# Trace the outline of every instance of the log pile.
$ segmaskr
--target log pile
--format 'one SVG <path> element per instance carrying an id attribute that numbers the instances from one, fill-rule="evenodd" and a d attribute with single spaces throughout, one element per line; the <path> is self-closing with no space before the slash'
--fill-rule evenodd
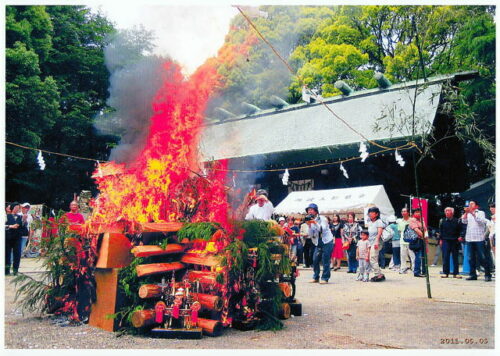
<path id="1" fill-rule="evenodd" d="M 140 258 L 144 259 L 134 267 L 139 281 L 145 281 L 137 288 L 137 294 L 143 301 L 144 309 L 134 311 L 130 316 L 130 322 L 134 327 L 150 333 L 151 337 L 174 338 L 197 338 L 196 333 L 212 336 L 221 335 L 225 326 L 232 326 L 243 330 L 255 328 L 262 318 L 262 313 L 269 315 L 272 308 L 272 296 L 266 294 L 266 290 L 275 290 L 274 295 L 281 296 L 282 303 L 273 318 L 288 319 L 292 315 L 302 315 L 301 304 L 294 299 L 295 290 L 294 279 L 283 278 L 283 273 L 274 275 L 273 280 L 269 280 L 257 282 L 255 275 L 258 265 L 259 248 L 249 248 L 245 269 L 241 273 L 239 281 L 229 283 L 227 274 L 220 274 L 222 269 L 220 265 L 222 259 L 208 248 L 201 250 L 204 241 L 195 242 L 192 237 L 190 241 L 179 242 L 174 234 L 183 225 L 179 223 L 164 223 L 160 224 L 142 224 L 142 232 L 162 232 L 168 241 L 161 242 L 162 246 L 150 244 L 124 248 L 121 254 L 125 262 Z M 101 256 L 106 266 L 116 259 L 110 252 L 116 250 L 115 245 L 122 247 L 127 246 L 124 242 L 115 238 L 112 234 L 106 234 L 108 238 L 114 238 L 106 247 L 107 254 Z M 283 253 L 271 253 L 270 258 L 274 266 L 282 262 Z M 242 287 L 248 290 L 244 293 L 226 294 L 229 289 Z M 239 294 L 235 302 L 231 298 Z M 193 249 L 193 245 L 197 245 L 197 249 Z M 272 287 L 265 284 L 271 283 Z"/>
<path id="2" fill-rule="evenodd" d="M 206 335 L 217 336 L 223 332 L 223 326 L 219 319 L 223 304 L 216 279 L 215 269 L 219 266 L 219 259 L 212 253 L 200 253 L 200 251 L 190 251 L 193 242 L 188 243 L 169 243 L 165 248 L 155 245 L 146 245 L 134 247 L 131 252 L 137 258 L 146 258 L 146 262 L 135 266 L 138 277 L 154 276 L 162 282 L 142 284 L 137 292 L 140 298 L 156 304 L 154 308 L 135 311 L 131 317 L 132 325 L 137 328 L 150 329 L 153 337 L 182 337 L 184 330 L 187 335 L 198 329 Z M 143 224 L 143 231 L 168 231 L 179 230 L 175 224 Z M 151 258 L 158 260 L 165 259 L 169 261 L 152 263 Z"/>

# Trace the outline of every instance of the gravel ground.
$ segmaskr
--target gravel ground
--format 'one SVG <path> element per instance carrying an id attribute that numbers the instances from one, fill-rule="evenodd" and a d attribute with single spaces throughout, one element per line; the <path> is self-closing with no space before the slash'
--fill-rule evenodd
<path id="1" fill-rule="evenodd" d="M 279 348 L 294 349 L 319 349 L 328 348 L 347 349 L 386 348 L 390 349 L 435 348 L 459 349 L 470 348 L 494 349 L 495 282 L 485 283 L 482 277 L 477 281 L 470 281 L 439 278 L 439 268 L 434 266 L 431 270 L 432 299 L 427 298 L 424 278 L 415 278 L 412 274 L 403 275 L 386 270 L 387 281 L 380 283 L 366 283 L 354 281 L 355 275 L 346 273 L 346 268 L 333 272 L 329 285 L 309 284 L 312 274 L 312 269 L 300 269 L 297 297 L 303 304 L 303 316 L 291 318 L 285 321 L 285 329 L 277 332 L 243 331 L 227 329 L 222 336 L 214 338 L 205 336 L 200 340 L 182 340 L 154 339 L 142 336 L 126 335 L 122 336 L 85 325 L 76 327 L 61 327 L 53 324 L 50 317 L 23 316 L 13 303 L 15 290 L 9 282 L 11 277 L 6 278 L 5 289 L 5 349 L 130 349 L 143 348 L 208 349 L 275 349 Z M 35 275 L 39 267 L 34 259 L 22 259 L 21 271 Z M 446 339 L 458 339 L 459 344 L 446 344 Z"/>

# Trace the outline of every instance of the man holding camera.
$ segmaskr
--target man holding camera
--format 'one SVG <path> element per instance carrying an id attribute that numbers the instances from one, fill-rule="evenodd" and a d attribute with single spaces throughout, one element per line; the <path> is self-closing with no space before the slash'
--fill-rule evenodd
<path id="1" fill-rule="evenodd" d="M 483 211 L 478 210 L 478 205 L 476 201 L 471 200 L 468 206 L 465 210 L 462 216 L 462 223 L 467 225 L 465 237 L 465 240 L 470 249 L 470 255 L 469 259 L 470 267 L 470 276 L 465 280 L 477 280 L 477 276 L 476 263 L 478 257 L 480 262 L 484 266 L 485 272 L 485 281 L 489 282 L 492 280 L 491 275 L 490 265 L 485 257 L 485 252 L 484 243 L 486 226 L 488 222 Z"/>
<path id="2" fill-rule="evenodd" d="M 314 246 L 313 249 L 313 279 L 311 283 L 327 284 L 330 277 L 330 260 L 333 248 L 333 236 L 329 228 L 328 220 L 324 216 L 320 216 L 317 204 L 311 203 L 306 209 L 307 216 L 304 218 L 309 227 L 309 236 Z M 320 261 L 322 262 L 323 268 L 320 283 Z"/>

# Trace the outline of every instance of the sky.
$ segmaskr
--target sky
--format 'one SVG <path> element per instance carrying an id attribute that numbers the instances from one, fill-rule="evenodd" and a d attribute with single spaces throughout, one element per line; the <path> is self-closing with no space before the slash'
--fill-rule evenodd
<path id="1" fill-rule="evenodd" d="M 154 4 L 144 5 L 136 5 L 129 2 L 119 3 L 107 3 L 90 5 L 95 12 L 100 11 L 119 29 L 131 28 L 142 24 L 146 29 L 155 31 L 156 47 L 155 54 L 171 57 L 181 63 L 185 74 L 190 74 L 208 58 L 217 54 L 217 50 L 222 46 L 225 36 L 228 32 L 231 18 L 238 13 L 237 9 L 229 5 L 206 6 L 194 5 L 158 5 Z"/>

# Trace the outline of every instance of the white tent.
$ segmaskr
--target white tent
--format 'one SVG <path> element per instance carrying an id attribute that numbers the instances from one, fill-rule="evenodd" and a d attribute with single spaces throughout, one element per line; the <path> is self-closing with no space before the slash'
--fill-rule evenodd
<path id="1" fill-rule="evenodd" d="M 365 217 L 366 211 L 369 207 L 377 206 L 380 209 L 382 217 L 387 217 L 394 214 L 394 209 L 387 195 L 383 185 L 375 185 L 373 186 L 366 186 L 338 189 L 307 191 L 298 191 L 292 192 L 282 201 L 276 207 L 274 213 L 278 215 L 292 215 L 305 214 L 305 208 L 311 203 L 317 204 L 319 209 L 320 214 L 329 215 L 335 213 L 344 214 L 352 211 L 359 217 Z"/>

